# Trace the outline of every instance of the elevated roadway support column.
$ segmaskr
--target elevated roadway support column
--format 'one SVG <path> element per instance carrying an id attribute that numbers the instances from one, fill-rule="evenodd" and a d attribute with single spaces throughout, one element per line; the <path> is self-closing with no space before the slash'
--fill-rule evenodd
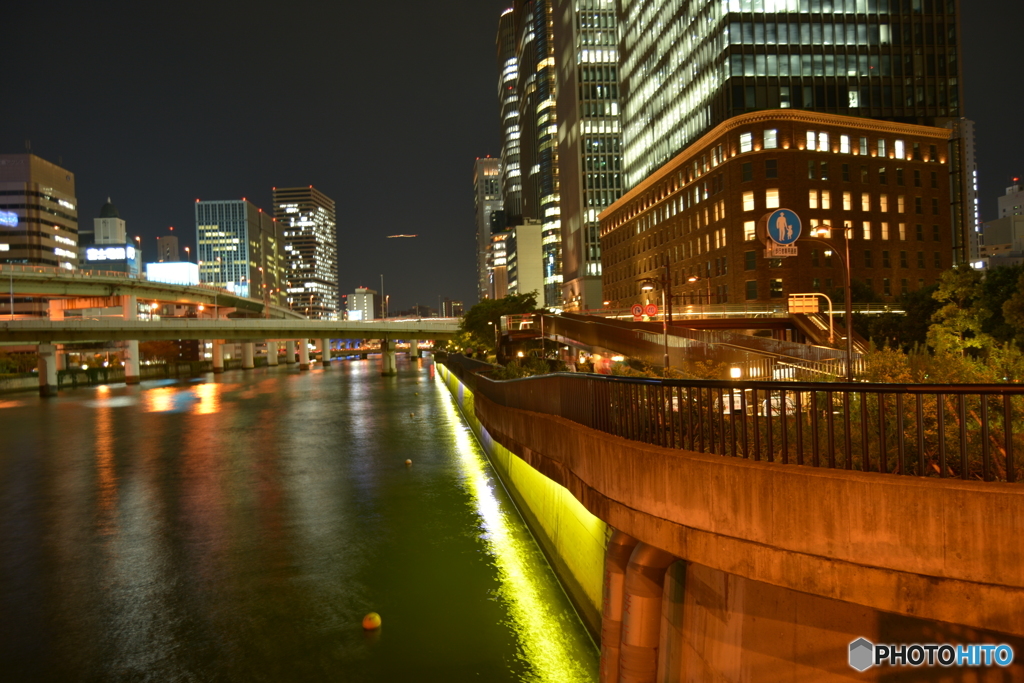
<path id="1" fill-rule="evenodd" d="M 267 341 L 267 361 L 269 367 L 275 367 L 279 365 L 278 352 L 279 347 L 278 342 Z"/>
<path id="2" fill-rule="evenodd" d="M 420 340 L 414 339 L 410 341 L 409 358 L 420 358 L 421 354 L 418 345 Z"/>
<path id="3" fill-rule="evenodd" d="M 57 375 L 56 358 L 57 350 L 54 344 L 45 343 L 37 345 L 38 363 L 39 393 L 41 397 L 53 397 L 57 395 Z"/>
<path id="4" fill-rule="evenodd" d="M 331 359 L 331 344 L 329 338 L 325 338 L 321 340 L 322 346 L 322 366 L 325 368 L 329 368 Z"/>
<path id="5" fill-rule="evenodd" d="M 250 370 L 254 368 L 254 348 L 255 344 L 252 342 L 244 342 L 242 345 L 243 362 L 242 367 L 246 370 Z"/>
<path id="6" fill-rule="evenodd" d="M 125 382 L 129 385 L 140 383 L 140 373 L 139 342 L 136 340 L 129 340 L 125 342 L 124 359 Z"/>
<path id="7" fill-rule="evenodd" d="M 630 557 L 638 541 L 632 537 L 615 529 L 606 548 L 605 557 L 601 640 L 600 683 L 614 683 L 618 681 L 624 601 L 625 579 Z"/>
<path id="8" fill-rule="evenodd" d="M 654 683 L 657 679 L 658 658 L 657 651 L 660 640 L 661 614 L 664 579 L 667 568 L 678 559 L 669 553 L 640 542 L 632 552 L 626 572 L 620 660 L 618 683 Z"/>
<path id="9" fill-rule="evenodd" d="M 310 370 L 310 365 L 308 344 L 308 340 L 302 339 L 299 343 L 299 367 L 300 371 L 306 371 Z"/>
<path id="10" fill-rule="evenodd" d="M 224 372 L 223 349 L 223 345 L 221 340 L 212 340 L 212 360 L 213 372 L 216 374 L 220 374 Z"/>
<path id="11" fill-rule="evenodd" d="M 140 382 L 140 364 L 138 340 L 130 340 L 125 343 L 124 362 L 125 380 L 128 385 L 137 384 Z M 122 296 L 122 307 L 124 320 L 129 321 L 133 321 L 137 320 L 137 297 L 133 295 Z"/>
<path id="12" fill-rule="evenodd" d="M 287 340 L 285 343 L 285 364 L 295 364 L 295 354 L 296 348 L 294 340 Z"/>
<path id="13" fill-rule="evenodd" d="M 393 340 L 381 340 L 381 376 L 393 376 L 397 374 L 395 343 Z"/>

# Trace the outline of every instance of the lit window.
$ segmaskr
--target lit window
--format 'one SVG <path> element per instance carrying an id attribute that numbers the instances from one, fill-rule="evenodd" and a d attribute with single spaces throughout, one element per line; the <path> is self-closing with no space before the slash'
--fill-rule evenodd
<path id="1" fill-rule="evenodd" d="M 877 142 L 877 152 L 879 157 L 885 157 L 886 153 L 886 141 L 883 139 L 879 139 Z"/>
<path id="2" fill-rule="evenodd" d="M 871 240 L 871 225 L 869 221 L 865 221 L 862 223 L 863 239 L 867 240 Z"/>
<path id="3" fill-rule="evenodd" d="M 905 148 L 904 141 L 900 140 L 896 140 L 894 144 L 894 148 L 895 158 L 900 159 L 905 159 Z"/>
<path id="4" fill-rule="evenodd" d="M 753 147 L 752 133 L 747 132 L 740 135 L 740 152 L 744 153 L 752 151 Z"/>
<path id="5" fill-rule="evenodd" d="M 777 129 L 766 129 L 764 132 L 764 136 L 763 140 L 764 144 L 764 149 L 773 149 L 777 148 Z"/>
<path id="6" fill-rule="evenodd" d="M 899 223 L 898 226 L 899 238 L 902 242 L 906 240 L 906 223 Z"/>
<path id="7" fill-rule="evenodd" d="M 859 142 L 859 153 L 866 156 L 868 153 L 868 137 L 860 137 Z"/>
<path id="8" fill-rule="evenodd" d="M 822 209 L 826 209 L 826 210 L 831 208 L 830 199 L 830 192 L 826 190 L 821 191 L 820 208 Z"/>
<path id="9" fill-rule="evenodd" d="M 818 190 L 809 190 L 809 209 L 818 209 Z"/>
<path id="10" fill-rule="evenodd" d="M 882 240 L 889 240 L 889 224 L 886 222 L 882 222 L 880 225 L 880 235 Z"/>
<path id="11" fill-rule="evenodd" d="M 850 192 L 843 192 L 843 210 L 848 211 L 852 210 L 852 196 Z"/>
<path id="12" fill-rule="evenodd" d="M 846 135 L 842 135 L 840 138 L 840 152 L 846 154 L 851 153 L 850 137 Z"/>
<path id="13" fill-rule="evenodd" d="M 886 194 L 881 194 L 879 202 L 880 208 L 879 210 L 883 212 L 888 212 L 888 200 Z"/>
<path id="14" fill-rule="evenodd" d="M 812 151 L 816 150 L 816 146 L 817 136 L 814 131 L 807 131 L 807 150 Z"/>
<path id="15" fill-rule="evenodd" d="M 829 151 L 829 138 L 828 133 L 824 132 L 820 132 L 818 136 L 818 151 Z"/>
<path id="16" fill-rule="evenodd" d="M 743 211 L 752 211 L 755 209 L 754 192 L 752 191 L 747 191 L 742 194 Z"/>
<path id="17" fill-rule="evenodd" d="M 756 221 L 745 221 L 743 225 L 744 231 L 744 240 L 748 241 L 756 239 Z"/>
<path id="18" fill-rule="evenodd" d="M 862 193 L 862 211 L 870 211 L 870 193 Z"/>
<path id="19" fill-rule="evenodd" d="M 766 208 L 779 208 L 780 204 L 779 191 L 776 187 L 775 189 L 767 189 L 765 193 L 766 197 Z"/>
<path id="20" fill-rule="evenodd" d="M 905 199 L 903 195 L 897 196 L 897 209 L 898 213 L 905 213 Z"/>

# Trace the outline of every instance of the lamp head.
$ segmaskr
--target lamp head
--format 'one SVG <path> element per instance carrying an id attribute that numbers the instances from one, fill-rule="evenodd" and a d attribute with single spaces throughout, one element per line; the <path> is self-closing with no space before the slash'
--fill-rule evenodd
<path id="1" fill-rule="evenodd" d="M 687 281 L 691 283 L 696 282 L 701 279 L 699 276 L 691 276 L 687 278 Z"/>

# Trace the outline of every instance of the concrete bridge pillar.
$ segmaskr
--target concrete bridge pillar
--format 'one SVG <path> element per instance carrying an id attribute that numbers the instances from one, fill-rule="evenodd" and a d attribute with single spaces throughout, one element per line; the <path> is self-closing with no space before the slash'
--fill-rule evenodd
<path id="1" fill-rule="evenodd" d="M 294 340 L 287 340 L 285 343 L 285 364 L 295 364 L 295 353 L 296 349 Z"/>
<path id="2" fill-rule="evenodd" d="M 331 359 L 331 343 L 329 338 L 325 338 L 321 340 L 322 348 L 322 366 L 325 368 L 329 368 Z"/>
<path id="3" fill-rule="evenodd" d="M 39 392 L 41 397 L 53 397 L 57 395 L 57 377 L 56 358 L 57 350 L 54 344 L 45 343 L 37 345 L 38 363 Z"/>
<path id="4" fill-rule="evenodd" d="M 124 359 L 125 382 L 130 385 L 140 383 L 140 373 L 139 342 L 136 340 L 130 340 L 125 342 Z"/>
<path id="5" fill-rule="evenodd" d="M 657 676 L 658 655 L 657 651 L 660 640 L 661 614 L 664 579 L 667 568 L 678 559 L 670 553 L 640 542 L 633 550 L 626 570 L 620 659 L 618 683 L 655 683 Z"/>
<path id="6" fill-rule="evenodd" d="M 410 345 L 409 358 L 420 358 L 421 354 L 418 345 L 420 340 L 414 339 L 410 341 Z"/>
<path id="7" fill-rule="evenodd" d="M 249 370 L 254 368 L 254 342 L 242 342 L 242 349 L 243 363 L 242 365 L 243 369 Z"/>
<path id="8" fill-rule="evenodd" d="M 625 579 L 631 554 L 638 543 L 636 539 L 618 530 L 614 530 L 606 548 L 604 573 L 601 644 L 600 683 L 614 683 L 618 682 L 624 602 Z"/>
<path id="9" fill-rule="evenodd" d="M 66 354 L 61 352 L 61 350 L 57 347 L 55 347 L 55 359 L 56 367 L 57 371 L 61 371 L 66 370 Z"/>
<path id="10" fill-rule="evenodd" d="M 395 347 L 395 342 L 390 340 L 381 340 L 381 376 L 393 376 L 397 374 L 396 356 Z"/>
<path id="11" fill-rule="evenodd" d="M 278 342 L 267 341 L 267 351 L 268 367 L 275 367 L 279 365 L 278 352 Z"/>
<path id="12" fill-rule="evenodd" d="M 310 370 L 309 352 L 307 339 L 302 339 L 299 343 L 299 367 L 300 371 L 306 371 Z"/>
<path id="13" fill-rule="evenodd" d="M 221 340 L 212 340 L 212 361 L 213 371 L 216 375 L 224 372 L 223 347 Z"/>
<path id="14" fill-rule="evenodd" d="M 124 362 L 125 378 L 126 384 L 138 384 L 140 381 L 140 362 L 138 344 L 138 340 L 130 340 L 125 343 Z M 127 321 L 133 321 L 137 320 L 137 297 L 133 295 L 122 296 L 122 301 L 123 319 Z"/>

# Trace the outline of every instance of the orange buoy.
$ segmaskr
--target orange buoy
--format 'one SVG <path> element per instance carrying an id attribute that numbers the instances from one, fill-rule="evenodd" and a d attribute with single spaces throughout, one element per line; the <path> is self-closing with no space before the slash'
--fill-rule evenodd
<path id="1" fill-rule="evenodd" d="M 363 617 L 362 625 L 365 630 L 375 630 L 381 627 L 381 618 L 379 614 L 375 612 L 372 612 Z"/>
<path id="2" fill-rule="evenodd" d="M 406 458 L 405 463 L 407 466 L 411 466 L 412 465 L 412 461 L 411 459 L 407 459 Z"/>

